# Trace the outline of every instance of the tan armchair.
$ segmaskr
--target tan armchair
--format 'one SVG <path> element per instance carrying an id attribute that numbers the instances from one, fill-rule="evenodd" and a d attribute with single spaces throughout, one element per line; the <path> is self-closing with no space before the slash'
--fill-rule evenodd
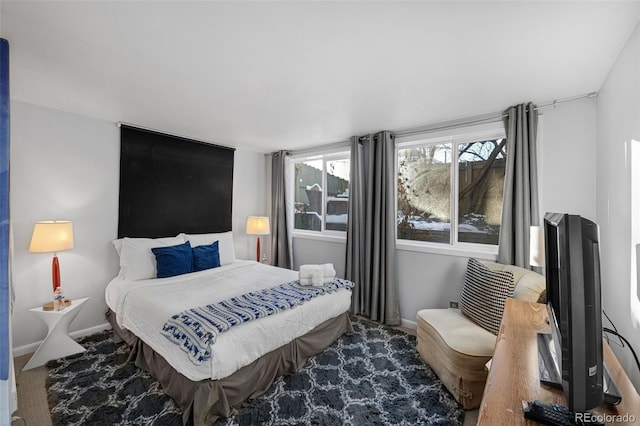
<path id="1" fill-rule="evenodd" d="M 423 360 L 429 365 L 460 404 L 466 409 L 479 408 L 487 375 L 486 364 L 492 357 L 497 337 L 478 325 L 456 308 L 446 309 L 427 309 L 417 312 L 417 348 Z M 483 262 L 489 269 L 509 271 L 513 272 L 515 287 L 513 298 L 534 302 L 538 301 L 545 289 L 545 280 L 543 276 L 532 271 L 514 266 L 487 262 Z"/>

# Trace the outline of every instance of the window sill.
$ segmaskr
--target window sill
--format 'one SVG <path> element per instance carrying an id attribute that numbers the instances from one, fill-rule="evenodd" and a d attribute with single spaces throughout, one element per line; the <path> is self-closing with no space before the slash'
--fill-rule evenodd
<path id="1" fill-rule="evenodd" d="M 478 259 L 491 261 L 495 262 L 497 260 L 498 250 L 498 246 L 492 246 L 488 247 L 480 245 L 468 244 L 460 244 L 455 246 L 440 244 L 431 244 L 420 242 L 413 242 L 405 240 L 396 240 L 396 250 L 409 251 L 428 253 L 451 256 L 468 257 L 473 257 Z"/>
<path id="2" fill-rule="evenodd" d="M 483 260 L 496 261 L 498 250 L 497 246 L 488 247 L 479 245 L 467 244 L 461 244 L 457 246 L 431 244 L 420 242 L 413 242 L 405 240 L 396 240 L 396 250 L 428 253 L 451 256 L 466 257 L 472 257 Z M 346 243 L 346 235 L 322 233 L 316 232 L 294 231 L 292 235 L 293 238 L 339 243 Z"/>
<path id="3" fill-rule="evenodd" d="M 341 234 L 335 233 L 308 232 L 303 231 L 294 231 L 291 237 L 296 238 L 314 240 L 330 242 L 342 243 L 346 243 L 346 233 Z"/>

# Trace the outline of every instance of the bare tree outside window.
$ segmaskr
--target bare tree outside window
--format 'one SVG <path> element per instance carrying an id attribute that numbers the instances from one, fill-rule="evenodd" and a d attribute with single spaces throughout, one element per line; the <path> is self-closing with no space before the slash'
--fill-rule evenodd
<path id="1" fill-rule="evenodd" d="M 450 177 L 451 159 L 451 144 L 446 145 L 433 145 L 407 148 L 398 150 L 398 238 L 405 239 L 435 242 L 450 242 L 450 227 L 451 207 L 450 203 L 451 185 Z"/>
<path id="2" fill-rule="evenodd" d="M 444 243 L 462 242 L 497 245 L 501 218 L 505 157 L 505 139 L 501 138 L 463 143 L 431 144 L 398 149 L 398 177 L 397 235 L 399 239 Z M 457 209 L 457 241 L 453 241 L 454 235 L 451 231 L 451 217 Z M 452 168 L 457 180 L 457 186 L 451 182 Z M 451 205 L 451 200 L 455 200 L 455 205 Z M 452 153 L 454 146 L 457 151 Z"/>
<path id="3" fill-rule="evenodd" d="M 458 242 L 464 242 L 497 245 L 501 220 L 505 169 L 505 149 L 506 139 L 498 139 L 464 144 L 458 144 L 459 191 L 458 196 Z"/>

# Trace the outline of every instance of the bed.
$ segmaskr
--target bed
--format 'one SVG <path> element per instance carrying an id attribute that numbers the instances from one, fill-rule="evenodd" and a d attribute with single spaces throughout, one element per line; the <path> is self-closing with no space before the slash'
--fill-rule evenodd
<path id="1" fill-rule="evenodd" d="M 125 238 L 114 241 L 120 256 L 121 273 L 106 286 L 105 296 L 109 310 L 107 317 L 117 335 L 132 347 L 131 358 L 137 366 L 150 372 L 161 384 L 165 393 L 174 399 L 183 411 L 184 424 L 212 424 L 217 418 L 230 416 L 245 402 L 263 394 L 278 376 L 293 373 L 303 366 L 307 358 L 323 351 L 345 332 L 353 330 L 347 312 L 351 303 L 351 292 L 344 288 L 306 301 L 302 304 L 276 314 L 240 324 L 218 335 L 215 343 L 210 346 L 211 358 L 196 364 L 183 349 L 162 334 L 163 324 L 172 316 L 187 309 L 203 306 L 233 297 L 296 280 L 298 272 L 250 261 L 234 259 L 232 234 L 228 233 L 187 235 L 161 239 Z M 150 246 L 170 246 L 181 241 L 191 241 L 194 247 L 218 241 L 220 266 L 214 268 L 162 278 L 156 278 Z"/>

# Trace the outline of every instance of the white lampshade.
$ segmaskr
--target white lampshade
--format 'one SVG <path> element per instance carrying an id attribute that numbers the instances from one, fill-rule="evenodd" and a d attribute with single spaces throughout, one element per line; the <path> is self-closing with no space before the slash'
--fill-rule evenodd
<path id="1" fill-rule="evenodd" d="M 247 222 L 246 229 L 246 233 L 250 235 L 266 235 L 270 234 L 270 230 L 269 217 L 253 216 L 249 216 Z"/>
<path id="2" fill-rule="evenodd" d="M 57 252 L 74 248 L 73 229 L 71 221 L 38 221 L 35 225 L 33 231 L 29 249 L 30 252 Z"/>
<path id="3" fill-rule="evenodd" d="M 545 267 L 545 247 L 544 230 L 542 226 L 530 226 L 530 249 L 529 264 L 532 266 Z"/>

